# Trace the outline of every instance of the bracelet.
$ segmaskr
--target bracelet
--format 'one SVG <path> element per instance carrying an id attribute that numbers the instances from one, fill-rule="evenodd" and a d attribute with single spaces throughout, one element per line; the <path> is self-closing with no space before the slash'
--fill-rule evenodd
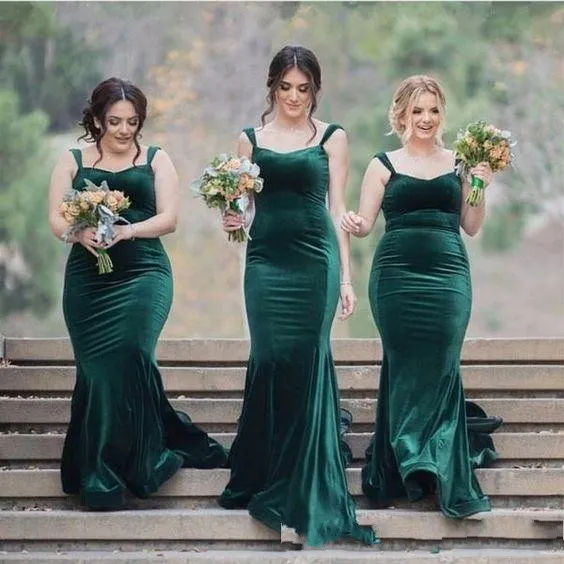
<path id="1" fill-rule="evenodd" d="M 67 229 L 61 233 L 60 237 L 61 241 L 65 243 L 66 244 L 71 244 L 71 241 L 69 240 L 71 235 L 70 231 Z"/>
<path id="2" fill-rule="evenodd" d="M 130 233 L 130 240 L 135 240 L 134 233 L 134 231 L 133 224 L 129 223 Z"/>
<path id="3" fill-rule="evenodd" d="M 352 282 L 348 281 L 349 282 L 341 282 L 340 284 L 341 286 L 348 285 L 352 286 L 353 285 Z"/>

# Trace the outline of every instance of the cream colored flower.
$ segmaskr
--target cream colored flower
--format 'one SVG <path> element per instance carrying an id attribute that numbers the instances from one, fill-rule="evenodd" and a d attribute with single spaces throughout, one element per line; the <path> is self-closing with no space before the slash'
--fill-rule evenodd
<path id="1" fill-rule="evenodd" d="M 116 208 L 118 204 L 118 200 L 114 194 L 110 193 L 106 195 L 105 199 L 105 203 L 110 210 L 115 211 Z"/>
<path id="2" fill-rule="evenodd" d="M 90 198 L 93 203 L 97 205 L 103 202 L 105 194 L 105 192 L 100 191 L 96 191 L 94 192 L 90 192 Z"/>
<path id="3" fill-rule="evenodd" d="M 231 158 L 226 164 L 224 169 L 228 171 L 237 170 L 241 167 L 241 163 L 240 159 L 235 158 Z"/>

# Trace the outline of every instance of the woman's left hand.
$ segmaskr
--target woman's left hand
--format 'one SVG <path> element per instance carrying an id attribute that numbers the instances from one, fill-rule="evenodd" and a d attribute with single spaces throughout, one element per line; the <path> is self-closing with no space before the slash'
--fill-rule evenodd
<path id="1" fill-rule="evenodd" d="M 120 241 L 125 240 L 130 240 L 134 238 L 134 229 L 133 224 L 128 224 L 124 225 L 114 225 L 114 231 L 115 235 L 111 242 L 102 248 L 108 249 L 110 248 Z"/>
<path id="2" fill-rule="evenodd" d="M 341 313 L 339 317 L 340 320 L 345 320 L 350 317 L 353 313 L 356 305 L 356 296 L 352 284 L 341 284 L 340 288 L 341 308 Z"/>
<path id="3" fill-rule="evenodd" d="M 484 183 L 484 187 L 486 187 L 491 183 L 493 176 L 493 172 L 488 162 L 482 162 L 477 165 L 470 170 L 471 174 L 477 178 L 481 179 Z"/>

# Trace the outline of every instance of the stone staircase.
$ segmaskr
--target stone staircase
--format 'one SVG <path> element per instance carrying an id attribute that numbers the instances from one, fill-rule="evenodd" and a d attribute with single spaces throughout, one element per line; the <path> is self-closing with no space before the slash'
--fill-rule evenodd
<path id="1" fill-rule="evenodd" d="M 564 564 L 564 339 L 467 340 L 463 352 L 463 377 L 467 397 L 476 401 L 489 413 L 503 416 L 505 424 L 493 437 L 501 458 L 494 467 L 477 471 L 482 485 L 492 502 L 493 511 L 457 521 L 445 518 L 428 503 L 410 504 L 400 502 L 386 510 L 371 510 L 360 490 L 360 467 L 374 422 L 381 348 L 378 340 L 335 339 L 333 348 L 343 405 L 353 413 L 354 423 L 348 438 L 356 461 L 348 471 L 350 489 L 357 500 L 359 522 L 375 525 L 383 543 L 373 548 L 342 542 L 318 551 L 303 546 L 293 530 L 272 531 L 250 518 L 246 512 L 219 509 L 215 501 L 228 479 L 228 470 L 182 470 L 147 501 L 131 498 L 127 510 L 107 513 L 80 510 L 76 500 L 61 493 L 58 468 L 74 380 L 73 356 L 66 339 L 3 339 L 0 343 L 0 355 L 4 360 L 0 369 L 0 562 L 133 562 L 158 561 L 176 563 L 313 563 L 350 564 L 358 562 L 419 563 Z M 165 386 L 174 405 L 188 414 L 228 447 L 232 443 L 241 406 L 248 346 L 245 340 L 162 340 L 157 351 Z"/>

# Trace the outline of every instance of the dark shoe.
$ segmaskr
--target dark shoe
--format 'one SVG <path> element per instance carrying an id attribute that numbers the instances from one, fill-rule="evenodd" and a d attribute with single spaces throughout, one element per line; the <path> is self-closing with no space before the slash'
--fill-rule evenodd
<path id="1" fill-rule="evenodd" d="M 473 402 L 469 401 L 465 401 L 465 407 L 468 431 L 490 434 L 500 427 L 503 423 L 503 419 L 498 416 L 488 416 L 480 406 Z"/>
<path id="2" fill-rule="evenodd" d="M 343 408 L 340 408 L 340 437 L 341 453 L 345 467 L 349 467 L 352 462 L 353 458 L 353 454 L 351 449 L 344 439 L 345 434 L 349 431 L 352 425 L 353 417 L 351 412 Z"/>

